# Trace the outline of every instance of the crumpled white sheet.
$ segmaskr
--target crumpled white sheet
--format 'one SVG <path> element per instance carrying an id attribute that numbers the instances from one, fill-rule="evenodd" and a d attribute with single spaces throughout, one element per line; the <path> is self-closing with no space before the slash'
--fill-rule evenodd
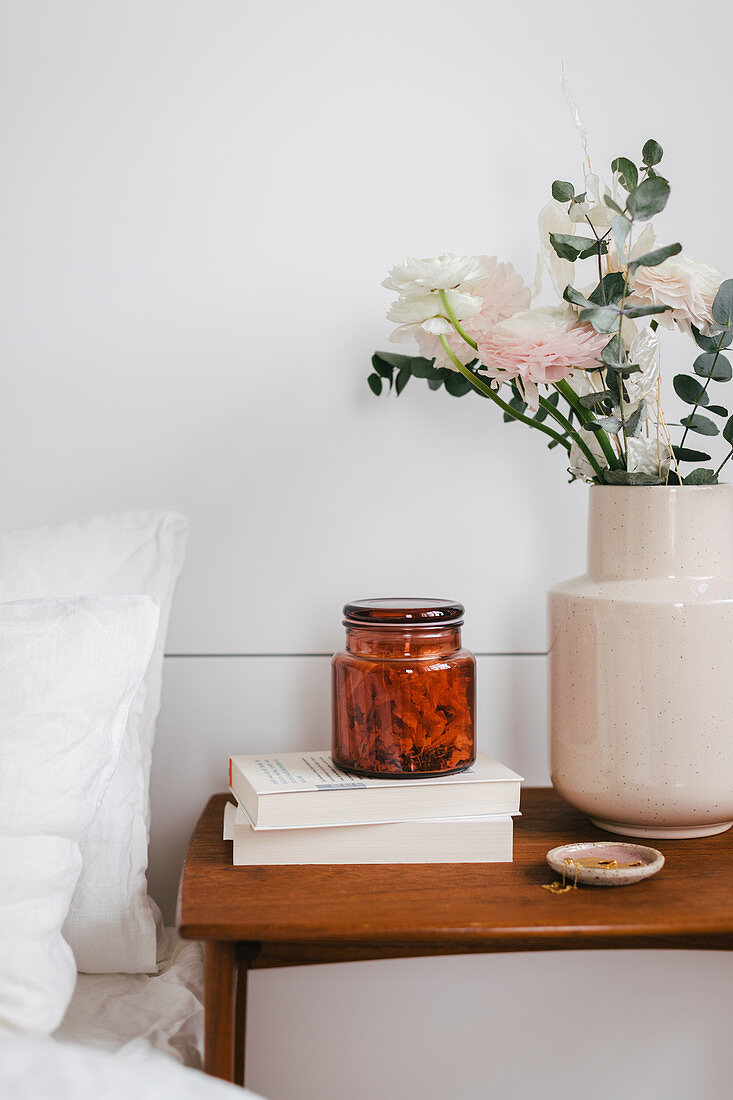
<path id="1" fill-rule="evenodd" d="M 154 975 L 104 974 L 79 974 L 74 994 L 61 1025 L 54 1034 L 54 1038 L 117 1053 L 124 1056 L 136 1056 L 154 1051 L 166 1054 L 186 1066 L 201 1068 L 203 1052 L 203 944 L 181 940 L 173 929 L 166 929 L 159 950 L 159 972 Z"/>
<path id="2" fill-rule="evenodd" d="M 207 1076 L 197 1070 L 185 1067 L 159 1053 L 138 1050 L 130 1057 L 43 1037 L 21 1034 L 0 1028 L 0 1097 L 4 1100 L 133 1100 L 263 1100 L 252 1092 Z"/>

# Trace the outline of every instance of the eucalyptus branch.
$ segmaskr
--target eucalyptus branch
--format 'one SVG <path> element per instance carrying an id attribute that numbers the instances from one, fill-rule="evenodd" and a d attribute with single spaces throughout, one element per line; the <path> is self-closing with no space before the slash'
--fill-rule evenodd
<path id="1" fill-rule="evenodd" d="M 545 425 L 536 421 L 512 408 L 508 403 L 504 402 L 492 388 L 465 366 L 455 354 L 443 334 L 439 339 L 444 351 L 455 367 L 470 383 L 477 391 L 494 402 L 508 415 L 512 418 L 520 421 L 544 433 L 561 445 L 570 453 L 570 444 L 562 435 Z"/>
<path id="2" fill-rule="evenodd" d="M 601 248 L 599 247 L 597 251 L 597 261 L 599 280 L 601 291 L 603 305 L 607 304 L 605 288 L 603 284 L 603 272 L 602 265 Z M 586 213 L 585 219 L 590 227 L 596 240 L 600 244 L 601 240 L 605 238 L 608 234 L 606 233 L 603 238 L 599 238 L 596 229 Z"/>
<path id="3" fill-rule="evenodd" d="M 690 422 L 698 409 L 703 398 L 706 393 L 714 372 L 717 361 L 723 347 L 723 343 L 727 334 L 725 330 L 721 333 L 720 338 L 715 350 L 714 358 L 704 385 L 700 391 L 691 411 L 686 418 L 688 422 L 685 426 L 685 429 L 680 443 L 680 447 L 684 446 L 685 439 L 690 429 Z"/>
<path id="4" fill-rule="evenodd" d="M 618 377 L 619 399 L 619 407 L 623 438 L 622 456 L 624 467 L 628 470 L 628 441 L 624 408 L 625 395 L 623 374 Z M 628 291 L 629 269 L 627 260 L 623 273 L 623 288 L 619 306 L 618 341 L 619 349 L 623 349 L 624 345 L 622 340 L 623 310 Z M 630 239 L 629 241 L 628 254 L 630 254 Z M 620 350 L 620 359 L 624 353 Z M 633 216 L 631 222 L 633 227 Z"/>
<path id="5" fill-rule="evenodd" d="M 730 451 L 725 455 L 725 457 L 715 472 L 715 477 L 719 477 L 718 476 L 728 459 L 733 459 L 733 446 Z"/>

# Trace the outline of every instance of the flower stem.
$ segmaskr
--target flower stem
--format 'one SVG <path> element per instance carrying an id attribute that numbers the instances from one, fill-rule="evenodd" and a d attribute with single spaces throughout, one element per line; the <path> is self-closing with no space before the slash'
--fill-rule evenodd
<path id="1" fill-rule="evenodd" d="M 546 399 L 540 396 L 539 401 L 540 405 L 570 434 L 593 468 L 597 476 L 602 480 L 602 472 L 601 467 L 597 459 L 579 433 L 573 427 L 570 421 L 550 402 Z"/>
<path id="2" fill-rule="evenodd" d="M 567 381 L 563 379 L 555 383 L 555 387 L 561 394 L 575 412 L 583 425 L 593 418 L 592 414 L 583 408 L 578 399 L 577 395 Z M 618 461 L 606 432 L 601 429 L 595 433 L 610 469 L 618 469 L 619 465 Z"/>
<path id="3" fill-rule="evenodd" d="M 475 375 L 464 366 L 450 348 L 444 336 L 441 335 L 440 340 L 444 350 L 454 364 L 471 382 L 479 391 L 491 397 L 504 408 L 505 412 L 522 421 L 545 432 L 562 441 L 569 454 L 570 446 L 564 438 L 542 424 L 517 412 L 501 400 L 489 386 L 478 387 Z M 590 449 L 580 435 L 573 428 L 571 422 L 548 401 L 540 396 L 539 403 L 574 439 L 600 478 L 601 467 Z M 441 288 L 439 293 L 446 315 L 458 333 L 468 345 L 477 351 L 477 344 L 463 329 L 449 301 L 447 292 Z"/>
<path id="4" fill-rule="evenodd" d="M 560 434 L 542 423 L 537 422 L 514 409 L 500 398 L 496 392 L 460 361 L 451 348 L 444 335 L 440 335 L 439 339 L 444 351 L 455 367 L 471 384 L 477 391 L 494 402 L 509 416 L 543 432 L 565 448 L 569 454 L 571 444 Z"/>
<path id="5" fill-rule="evenodd" d="M 478 345 L 463 329 L 458 318 L 449 301 L 446 290 L 440 289 L 439 295 L 447 316 L 450 321 L 457 332 L 469 346 L 476 350 Z"/>

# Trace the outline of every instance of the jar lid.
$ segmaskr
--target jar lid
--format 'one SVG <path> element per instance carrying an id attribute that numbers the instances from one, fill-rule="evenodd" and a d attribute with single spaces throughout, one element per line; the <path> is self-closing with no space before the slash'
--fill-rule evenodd
<path id="1" fill-rule="evenodd" d="M 359 600 L 345 604 L 343 611 L 346 624 L 410 625 L 426 627 L 444 625 L 461 625 L 465 611 L 464 605 L 452 600 L 438 599 L 399 597 L 401 598 L 380 598 Z"/>

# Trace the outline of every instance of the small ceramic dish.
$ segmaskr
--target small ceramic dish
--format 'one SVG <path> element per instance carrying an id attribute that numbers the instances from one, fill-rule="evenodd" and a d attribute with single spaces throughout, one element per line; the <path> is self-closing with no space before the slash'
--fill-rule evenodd
<path id="1" fill-rule="evenodd" d="M 603 886 L 620 886 L 632 884 L 654 875 L 664 864 L 664 856 L 656 849 L 637 844 L 608 841 L 575 843 L 560 846 L 548 851 L 546 858 L 549 866 L 560 875 L 564 874 L 567 885 L 578 883 Z"/>

